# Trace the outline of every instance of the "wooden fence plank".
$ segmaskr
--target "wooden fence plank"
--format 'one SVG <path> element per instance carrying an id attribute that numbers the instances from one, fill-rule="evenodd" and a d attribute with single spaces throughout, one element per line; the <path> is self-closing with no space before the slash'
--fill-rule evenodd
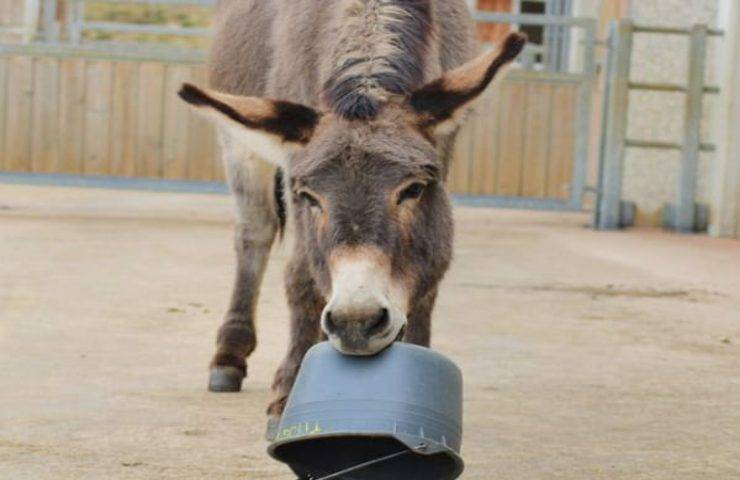
<path id="1" fill-rule="evenodd" d="M 211 123 L 201 116 L 190 110 L 188 121 L 188 178 L 195 180 L 214 180 L 217 162 L 214 161 L 215 130 Z M 206 85 L 206 74 L 205 69 L 199 68 L 195 68 L 191 70 L 191 82 L 200 85 Z"/>
<path id="2" fill-rule="evenodd" d="M 552 127 L 550 137 L 550 152 L 548 168 L 547 197 L 552 198 L 565 199 L 569 197 L 575 153 L 575 127 L 577 92 L 577 85 L 560 85 L 555 88 L 553 95 L 553 107 L 551 113 Z"/>
<path id="3" fill-rule="evenodd" d="M 33 125 L 31 135 L 31 152 L 32 172 L 49 173 L 58 171 L 60 152 L 59 131 L 60 69 L 59 60 L 52 58 L 37 58 L 35 61 L 34 74 Z"/>
<path id="4" fill-rule="evenodd" d="M 486 166 L 483 172 L 484 186 L 480 193 L 484 195 L 495 195 L 500 163 L 501 163 L 501 151 L 497 133 L 501 127 L 502 112 L 500 108 L 501 96 L 501 84 L 499 83 L 494 85 L 489 102 L 486 106 L 489 111 L 489 121 L 488 126 L 484 134 L 488 140 L 490 147 L 490 153 L 492 161 Z"/>
<path id="5" fill-rule="evenodd" d="M 469 188 L 468 181 L 470 165 L 474 152 L 473 148 L 474 142 L 475 127 L 478 113 L 474 112 L 470 116 L 469 120 L 461 129 L 456 140 L 456 144 L 453 155 L 447 180 L 447 185 L 450 191 L 454 193 L 465 194 L 469 193 Z"/>
<path id="6" fill-rule="evenodd" d="M 211 125 L 208 129 L 208 140 L 210 160 L 213 173 L 212 181 L 226 181 L 225 169 L 220 156 L 220 148 L 218 144 L 216 133 L 216 129 Z M 208 73 L 206 68 L 202 67 L 193 67 L 199 70 L 197 74 L 205 86 L 208 82 Z"/>
<path id="7" fill-rule="evenodd" d="M 477 195 L 492 195 L 496 193 L 496 181 L 499 162 L 499 142 L 496 135 L 499 127 L 500 115 L 497 104 L 500 100 L 500 90 L 497 85 L 494 88 L 485 93 L 479 104 L 476 124 L 477 126 L 472 140 L 474 144 L 473 164 L 471 174 L 470 192 Z"/>
<path id="8" fill-rule="evenodd" d="M 225 169 L 220 156 L 220 150 L 215 133 L 215 129 L 212 125 L 208 130 L 208 143 L 210 146 L 210 157 L 213 170 L 213 181 L 226 181 Z"/>
<path id="9" fill-rule="evenodd" d="M 31 171 L 31 142 L 32 120 L 33 88 L 33 59 L 29 57 L 16 56 L 9 58 L 8 97 L 9 101 L 6 113 L 6 127 L 5 131 L 6 153 L 5 168 L 10 171 L 22 172 Z"/>
<path id="10" fill-rule="evenodd" d="M 112 62 L 95 60 L 87 63 L 86 70 L 86 93 L 83 164 L 85 174 L 100 175 L 110 174 L 109 163 L 112 109 Z"/>
<path id="11" fill-rule="evenodd" d="M 163 177 L 170 179 L 186 179 L 188 175 L 188 144 L 183 135 L 187 135 L 190 109 L 176 94 L 182 83 L 188 81 L 191 75 L 191 68 L 186 66 L 170 65 L 166 71 L 164 94 L 163 158 Z"/>
<path id="12" fill-rule="evenodd" d="M 114 74 L 113 83 L 113 114 L 111 123 L 110 171 L 111 175 L 132 177 L 137 175 L 137 132 L 139 85 L 139 63 L 122 61 L 114 63 L 113 70 Z"/>
<path id="13" fill-rule="evenodd" d="M 139 105 L 137 127 L 137 176 L 162 178 L 162 149 L 163 103 L 165 72 L 165 64 L 147 62 L 140 65 L 139 76 L 138 101 Z"/>
<path id="14" fill-rule="evenodd" d="M 526 113 L 524 106 L 526 102 L 526 84 L 521 82 L 507 82 L 502 85 L 500 108 L 502 113 L 500 127 L 498 134 L 500 158 L 497 179 L 497 185 L 496 194 L 503 196 L 516 196 L 520 194 L 520 186 L 521 160 L 524 143 L 524 121 Z"/>
<path id="15" fill-rule="evenodd" d="M 480 194 L 485 188 L 484 170 L 488 168 L 492 168 L 495 163 L 495 159 L 492 155 L 491 143 L 490 138 L 486 138 L 486 132 L 493 112 L 490 112 L 488 95 L 483 94 L 483 98 L 478 100 L 475 112 L 475 117 L 471 125 L 472 131 L 469 141 L 471 150 L 470 161 L 470 170 L 468 173 L 468 184 L 466 190 L 472 194 Z"/>
<path id="16" fill-rule="evenodd" d="M 85 126 L 85 104 L 86 60 L 72 58 L 63 60 L 61 65 L 60 80 L 59 127 L 58 133 L 60 150 L 59 157 L 58 172 L 74 174 L 84 173 L 83 158 Z"/>
<path id="17" fill-rule="evenodd" d="M 448 170 L 446 180 L 447 187 L 451 192 L 455 192 L 454 186 L 456 181 L 459 169 L 458 164 L 462 162 L 464 157 L 467 155 L 465 142 L 462 140 L 465 133 L 465 125 L 458 134 L 453 148 L 452 157 L 448 166 Z"/>
<path id="18" fill-rule="evenodd" d="M 0 170 L 5 169 L 6 154 L 5 147 L 5 143 L 6 139 L 5 135 L 8 101 L 7 91 L 8 83 L 9 61 L 8 57 L 0 57 Z"/>
<path id="19" fill-rule="evenodd" d="M 549 153 L 549 138 L 552 119 L 549 114 L 551 109 L 552 93 L 552 86 L 544 82 L 540 83 L 531 82 L 527 87 L 529 91 L 528 95 L 527 116 L 525 122 L 525 142 L 522 163 L 522 188 L 521 195 L 529 197 L 544 198 L 546 194 L 547 161 Z"/>

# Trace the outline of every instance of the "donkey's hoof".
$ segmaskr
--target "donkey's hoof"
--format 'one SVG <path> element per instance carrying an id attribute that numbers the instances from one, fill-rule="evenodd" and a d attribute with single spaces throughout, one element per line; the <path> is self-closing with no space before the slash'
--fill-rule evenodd
<path id="1" fill-rule="evenodd" d="M 279 424 L 281 419 L 281 415 L 269 415 L 268 418 L 266 430 L 265 437 L 268 442 L 272 442 L 276 439 L 279 427 Z"/>
<path id="2" fill-rule="evenodd" d="M 240 392 L 244 375 L 240 369 L 230 366 L 218 366 L 211 369 L 209 379 L 209 390 L 213 392 Z"/>

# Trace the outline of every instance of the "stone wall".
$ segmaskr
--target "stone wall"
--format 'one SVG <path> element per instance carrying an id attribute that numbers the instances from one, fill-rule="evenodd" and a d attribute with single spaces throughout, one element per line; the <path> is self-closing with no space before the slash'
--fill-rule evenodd
<path id="1" fill-rule="evenodd" d="M 624 199 L 636 202 L 638 210 L 638 224 L 659 226 L 663 204 L 676 201 L 681 161 L 680 152 L 646 149 L 628 148 L 626 156 L 623 189 Z M 632 80 L 637 81 L 685 84 L 687 80 L 689 40 L 687 36 L 644 34 L 635 34 L 632 61 Z M 630 93 L 630 100 L 628 136 L 632 138 L 682 142 L 683 132 L 685 95 L 677 93 L 634 91 Z M 717 27 L 719 0 L 631 0 L 628 16 L 639 24 L 685 27 L 704 22 L 713 28 Z M 708 204 L 711 197 L 711 173 L 714 153 L 702 153 L 699 167 L 697 201 Z M 702 131 L 702 142 L 714 142 L 711 120 L 717 99 L 712 95 L 705 95 Z M 708 47 L 706 84 L 717 85 L 716 62 L 717 38 L 710 38 Z"/>

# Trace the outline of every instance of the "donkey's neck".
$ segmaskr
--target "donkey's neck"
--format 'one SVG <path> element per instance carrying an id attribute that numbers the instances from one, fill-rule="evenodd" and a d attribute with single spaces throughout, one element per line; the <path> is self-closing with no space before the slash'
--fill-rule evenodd
<path id="1" fill-rule="evenodd" d="M 382 104 L 393 96 L 406 95 L 423 82 L 426 58 L 432 32 L 431 0 L 340 0 L 336 20 L 336 35 L 331 46 L 331 74 L 323 86 L 323 100 L 328 107 L 343 117 L 353 119 L 369 119 L 376 116 Z"/>

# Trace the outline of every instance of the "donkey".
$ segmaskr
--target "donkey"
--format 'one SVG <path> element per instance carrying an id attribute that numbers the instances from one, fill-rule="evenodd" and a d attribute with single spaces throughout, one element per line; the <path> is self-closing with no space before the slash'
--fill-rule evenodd
<path id="1" fill-rule="evenodd" d="M 232 301 L 217 336 L 217 349 L 211 365 L 209 388 L 213 391 L 238 391 L 247 372 L 246 359 L 256 347 L 254 318 L 259 289 L 271 247 L 290 219 L 296 230 L 293 253 L 286 272 L 286 291 L 291 313 L 291 332 L 287 354 L 274 378 L 274 400 L 267 410 L 273 421 L 280 416 L 305 352 L 323 336 L 338 350 L 349 355 L 373 355 L 397 340 L 430 346 L 430 319 L 440 282 L 451 260 L 453 231 L 451 208 L 444 184 L 454 138 L 469 105 L 504 67 L 518 55 L 527 40 L 523 35 L 511 33 L 498 49 L 474 58 L 473 22 L 464 0 L 220 0 L 217 9 L 217 27 L 209 65 L 211 90 L 184 84 L 179 96 L 218 125 L 222 157 L 237 206 L 236 247 L 238 265 Z"/>

